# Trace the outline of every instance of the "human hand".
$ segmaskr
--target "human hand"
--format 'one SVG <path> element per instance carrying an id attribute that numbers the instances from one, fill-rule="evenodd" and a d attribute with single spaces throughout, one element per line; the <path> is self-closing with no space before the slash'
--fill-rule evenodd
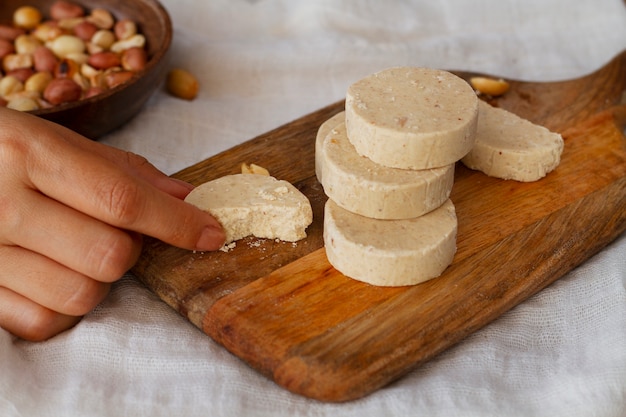
<path id="1" fill-rule="evenodd" d="M 94 142 L 62 127 L 25 113 L 0 107 L 0 326 L 14 334 L 28 340 L 44 340 L 76 324 L 82 316 L 93 309 L 107 294 L 111 283 L 117 280 L 136 262 L 141 250 L 141 235 L 149 235 L 179 247 L 192 250 L 216 250 L 223 244 L 224 234 L 220 225 L 212 216 L 182 201 L 193 187 L 183 182 L 167 177 L 142 157 Z"/>

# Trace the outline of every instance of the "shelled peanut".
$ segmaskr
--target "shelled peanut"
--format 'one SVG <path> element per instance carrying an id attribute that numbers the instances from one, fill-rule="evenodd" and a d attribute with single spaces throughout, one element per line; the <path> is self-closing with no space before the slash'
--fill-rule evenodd
<path id="1" fill-rule="evenodd" d="M 59 0 L 51 5 L 46 19 L 44 12 L 30 6 L 23 6 L 14 11 L 12 24 L 0 24 L 0 105 L 27 111 L 49 107 L 94 96 L 128 81 L 145 68 L 148 60 L 145 36 L 138 32 L 136 23 L 127 19 L 116 20 L 108 10 L 102 8 L 86 9 L 79 4 L 63 0 Z"/>

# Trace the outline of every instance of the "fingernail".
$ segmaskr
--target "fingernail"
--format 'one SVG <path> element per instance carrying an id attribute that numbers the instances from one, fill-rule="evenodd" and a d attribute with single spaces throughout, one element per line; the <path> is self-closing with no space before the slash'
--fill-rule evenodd
<path id="1" fill-rule="evenodd" d="M 193 185 L 178 179 L 172 178 L 168 178 L 167 183 L 160 187 L 162 190 L 180 199 L 184 199 L 195 187 Z"/>
<path id="2" fill-rule="evenodd" d="M 172 181 L 189 191 L 193 190 L 195 187 L 195 186 L 187 182 L 183 181 L 179 179 L 174 178 L 170 178 Z"/>
<path id="3" fill-rule="evenodd" d="M 204 228 L 196 245 L 198 251 L 210 251 L 219 249 L 223 244 L 225 240 L 225 235 L 223 230 L 213 227 L 208 226 Z"/>

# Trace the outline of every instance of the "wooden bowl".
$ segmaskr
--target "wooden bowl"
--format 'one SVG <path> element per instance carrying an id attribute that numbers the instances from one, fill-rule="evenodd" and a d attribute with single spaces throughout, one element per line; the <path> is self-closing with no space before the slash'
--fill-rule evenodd
<path id="1" fill-rule="evenodd" d="M 146 37 L 146 46 L 149 58 L 146 68 L 129 82 L 90 98 L 29 112 L 38 116 L 63 125 L 91 139 L 96 139 L 117 128 L 135 116 L 153 93 L 162 83 L 166 75 L 167 67 L 167 56 L 172 40 L 172 26 L 168 11 L 156 0 L 72 0 L 88 10 L 103 8 L 109 10 L 116 19 L 129 18 L 138 25 L 138 31 Z M 50 6 L 55 0 L 1 0 L 0 5 L 0 23 L 11 24 L 13 12 L 20 6 L 28 5 L 37 7 L 47 19 Z"/>

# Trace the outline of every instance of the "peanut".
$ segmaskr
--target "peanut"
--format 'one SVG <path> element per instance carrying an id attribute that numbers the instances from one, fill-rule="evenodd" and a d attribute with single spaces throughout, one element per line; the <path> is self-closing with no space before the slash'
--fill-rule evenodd
<path id="1" fill-rule="evenodd" d="M 6 97 L 10 94 L 24 90 L 24 85 L 20 80 L 13 76 L 8 75 L 0 79 L 0 96 Z"/>
<path id="2" fill-rule="evenodd" d="M 486 77 L 471 77 L 470 82 L 471 86 L 479 93 L 495 97 L 505 94 L 510 88 L 509 83 L 502 79 L 497 79 Z"/>
<path id="3" fill-rule="evenodd" d="M 93 75 L 89 76 L 85 76 L 89 81 L 91 90 L 97 90 L 104 91 L 109 88 L 107 84 L 106 75 L 104 71 L 100 71 Z"/>
<path id="4" fill-rule="evenodd" d="M 44 22 L 36 27 L 31 33 L 34 36 L 42 42 L 46 42 L 50 41 L 63 34 L 63 29 L 58 26 L 55 22 Z"/>
<path id="5" fill-rule="evenodd" d="M 260 166 L 253 163 L 249 164 L 245 163 L 242 163 L 241 168 L 242 175 L 243 174 L 250 174 L 263 175 L 270 176 L 269 171 L 265 168 Z"/>
<path id="6" fill-rule="evenodd" d="M 98 27 L 91 22 L 84 20 L 79 23 L 73 28 L 75 35 L 85 41 L 90 41 L 94 34 L 99 30 Z"/>
<path id="7" fill-rule="evenodd" d="M 18 91 L 8 94 L 5 98 L 8 102 L 17 98 L 30 98 L 35 100 L 39 98 L 39 93 L 30 91 L 22 90 Z"/>
<path id="8" fill-rule="evenodd" d="M 33 59 L 32 55 L 26 54 L 8 54 L 2 59 L 3 68 L 5 72 L 9 72 L 15 70 L 15 69 L 33 67 Z"/>
<path id="9" fill-rule="evenodd" d="M 76 101 L 80 99 L 82 94 L 82 89 L 77 83 L 70 79 L 66 78 L 56 78 L 51 81 L 44 90 L 43 98 L 51 104 L 56 105 L 63 103 Z"/>
<path id="10" fill-rule="evenodd" d="M 40 108 L 38 103 L 35 99 L 28 97 L 16 97 L 10 100 L 9 100 L 6 106 L 8 108 L 21 111 L 31 111 L 36 110 Z"/>
<path id="11" fill-rule="evenodd" d="M 5 58 L 3 57 L 7 55 L 15 52 L 15 50 L 14 46 L 12 42 L 5 39 L 0 38 L 0 59 Z"/>
<path id="12" fill-rule="evenodd" d="M 137 34 L 137 27 L 135 22 L 131 20 L 127 19 L 123 19 L 117 22 L 116 22 L 113 29 L 115 34 L 116 38 L 120 40 L 124 40 L 129 38 Z"/>
<path id="13" fill-rule="evenodd" d="M 42 19 L 42 15 L 40 11 L 36 8 L 31 6 L 22 6 L 15 10 L 13 17 L 13 22 L 16 27 L 27 29 L 33 29 L 40 23 Z"/>
<path id="14" fill-rule="evenodd" d="M 21 82 L 25 82 L 34 72 L 32 68 L 28 67 L 29 68 L 18 68 L 14 70 L 7 72 L 6 75 L 11 75 L 15 77 L 21 81 Z"/>
<path id="15" fill-rule="evenodd" d="M 93 97 L 98 95 L 105 91 L 105 89 L 100 87 L 90 87 L 85 91 L 84 96 L 85 99 Z"/>
<path id="16" fill-rule="evenodd" d="M 43 92 L 47 86 L 52 80 L 53 78 L 50 72 L 45 71 L 43 72 L 37 72 L 32 75 L 25 81 L 24 86 L 24 90 L 29 91 L 38 92 L 39 94 L 43 94 Z"/>
<path id="17" fill-rule="evenodd" d="M 34 51 L 33 56 L 33 61 L 34 67 L 36 71 L 44 71 L 53 72 L 58 64 L 58 59 L 50 49 L 44 46 L 40 46 Z"/>
<path id="18" fill-rule="evenodd" d="M 136 34 L 126 39 L 117 41 L 109 48 L 114 52 L 120 53 L 129 48 L 136 47 L 144 48 L 145 44 L 145 37 L 141 34 Z"/>
<path id="19" fill-rule="evenodd" d="M 94 34 L 91 39 L 92 44 L 102 48 L 104 50 L 108 50 L 115 42 L 115 37 L 114 33 L 109 30 L 101 29 Z"/>
<path id="20" fill-rule="evenodd" d="M 68 54 L 67 54 L 65 59 L 68 59 L 72 60 L 79 65 L 83 65 L 82 64 L 87 62 L 89 55 L 85 53 L 70 53 Z"/>
<path id="21" fill-rule="evenodd" d="M 0 38 L 11 41 L 14 41 L 20 34 L 24 34 L 25 30 L 21 28 L 11 27 L 13 26 L 4 25 L 0 24 Z"/>
<path id="22" fill-rule="evenodd" d="M 130 71 L 111 71 L 106 73 L 105 74 L 105 81 L 108 88 L 114 88 L 129 81 L 134 75 L 134 73 Z"/>
<path id="23" fill-rule="evenodd" d="M 173 96 L 188 100 L 193 100 L 197 95 L 199 88 L 199 84 L 194 75 L 187 71 L 182 69 L 173 69 L 167 74 L 166 87 L 167 89 Z"/>
<path id="24" fill-rule="evenodd" d="M 53 20 L 59 20 L 78 17 L 84 16 L 84 9 L 79 5 L 68 1 L 60 0 L 52 4 L 50 8 L 50 14 Z"/>
<path id="25" fill-rule="evenodd" d="M 126 70 L 137 72 L 143 70 L 147 63 L 147 54 L 145 49 L 137 47 L 133 47 L 123 51 L 121 58 L 121 66 Z"/>
<path id="26" fill-rule="evenodd" d="M 118 54 L 111 52 L 103 52 L 90 55 L 87 61 L 87 64 L 96 69 L 107 69 L 120 66 L 121 64 L 120 56 Z"/>
<path id="27" fill-rule="evenodd" d="M 102 72 L 102 71 L 96 69 L 91 66 L 87 63 L 83 63 L 80 68 L 80 73 L 84 76 L 89 78 L 94 76 Z"/>
<path id="28" fill-rule="evenodd" d="M 101 29 L 112 29 L 114 24 L 114 18 L 108 10 L 100 8 L 96 8 L 91 11 L 91 14 L 86 19 L 91 22 Z"/>
<path id="29" fill-rule="evenodd" d="M 58 21 L 57 22 L 58 27 L 67 32 L 73 32 L 75 27 L 77 26 L 84 21 L 84 17 L 73 17 L 75 18 L 70 18 L 62 19 Z"/>
<path id="30" fill-rule="evenodd" d="M 37 47 L 41 46 L 41 42 L 32 35 L 24 34 L 17 37 L 14 42 L 14 47 L 17 54 L 33 54 Z"/>
<path id="31" fill-rule="evenodd" d="M 82 91 L 84 91 L 90 88 L 91 86 L 90 81 L 79 72 L 75 72 L 71 78 L 71 79 L 79 85 Z"/>
<path id="32" fill-rule="evenodd" d="M 86 47 L 84 41 L 76 36 L 70 35 L 61 35 L 48 43 L 47 45 L 57 57 L 62 58 L 71 53 L 81 53 L 85 51 Z"/>
<path id="33" fill-rule="evenodd" d="M 95 44 L 92 42 L 86 42 L 86 47 L 87 53 L 91 55 L 92 54 L 103 52 L 107 49 Z"/>

